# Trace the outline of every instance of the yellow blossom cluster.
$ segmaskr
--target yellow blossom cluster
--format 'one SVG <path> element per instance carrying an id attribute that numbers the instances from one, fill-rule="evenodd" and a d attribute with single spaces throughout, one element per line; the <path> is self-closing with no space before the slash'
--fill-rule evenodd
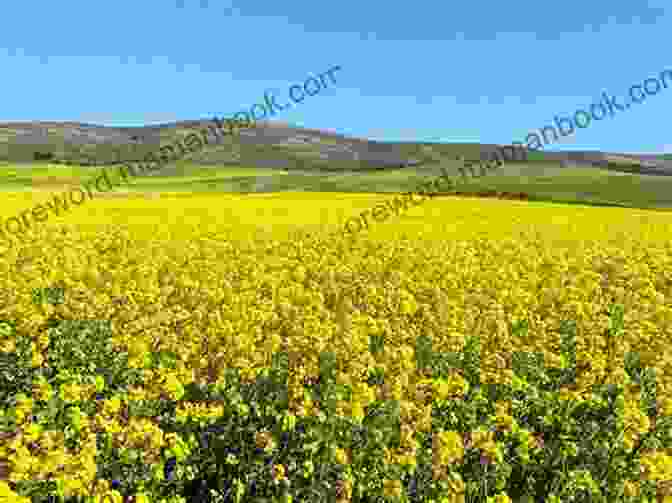
<path id="1" fill-rule="evenodd" d="M 0 448 L 0 457 L 7 459 L 11 465 L 10 481 L 51 480 L 63 480 L 65 493 L 71 495 L 87 495 L 86 488 L 94 479 L 96 472 L 96 436 L 88 435 L 82 440 L 79 452 L 70 452 L 65 448 L 63 433 L 54 431 L 41 431 L 40 426 L 32 423 L 28 425 L 24 424 L 23 431 L 15 436 Z"/>
<path id="2" fill-rule="evenodd" d="M 547 365 L 561 366 L 559 327 L 563 319 L 577 322 L 577 366 L 581 369 L 575 389 L 562 391 L 574 399 L 600 379 L 627 385 L 626 444 L 631 446 L 650 425 L 640 410 L 636 385 L 624 382 L 623 359 L 626 352 L 638 352 L 643 366 L 655 368 L 659 400 L 672 412 L 672 267 L 671 225 L 663 214 L 616 209 L 571 207 L 490 200 L 433 200 L 404 214 L 395 225 L 380 225 L 364 236 L 335 238 L 326 232 L 326 220 L 339 220 L 317 196 L 290 196 L 258 198 L 163 198 L 151 202 L 105 200 L 76 226 L 49 226 L 27 230 L 23 246 L 6 251 L 0 261 L 0 352 L 16 352 L 19 336 L 30 338 L 33 369 L 44 368 L 52 357 L 47 321 L 53 317 L 74 320 L 110 319 L 114 353 L 128 355 L 129 368 L 142 369 L 144 381 L 98 401 L 95 415 L 74 411 L 79 450 L 68 449 L 50 432 L 37 430 L 31 414 L 54 396 L 73 406 L 93 398 L 97 385 L 79 375 L 55 384 L 36 376 L 30 396 L 17 396 L 16 405 L 2 412 L 15 418 L 19 431 L 0 453 L 10 464 L 10 481 L 50 478 L 63 482 L 69 494 L 84 494 L 94 481 L 95 432 L 109 433 L 116 448 L 143 450 L 153 465 L 160 450 L 180 445 L 177 439 L 163 433 L 151 419 L 127 417 L 131 400 L 177 400 L 177 417 L 210 420 L 222 415 L 222 404 L 201 404 L 182 399 L 189 384 L 223 386 L 227 369 L 239 369 L 241 380 L 249 381 L 269 367 L 281 351 L 289 361 L 288 389 L 290 410 L 298 416 L 317 416 L 323 411 L 306 390 L 306 381 L 320 376 L 320 354 L 330 351 L 336 356 L 336 381 L 350 392 L 337 397 L 337 413 L 361 423 L 368 406 L 379 399 L 400 401 L 401 446 L 389 451 L 389 463 L 413 468 L 418 432 L 431 432 L 431 407 L 441 401 L 459 400 L 470 388 L 463 375 L 434 378 L 417 366 L 416 342 L 422 334 L 431 337 L 434 352 L 461 352 L 468 335 L 481 338 L 481 376 L 484 382 L 511 382 L 511 354 L 517 351 L 541 352 Z M 438 431 L 434 434 L 436 465 L 443 468 L 464 458 L 464 436 L 454 431 Z M 605 310 L 614 302 L 625 306 L 624 331 L 608 345 L 604 336 L 610 322 Z M 492 431 L 471 431 L 470 442 L 494 461 L 502 457 Z M 32 303 L 31 291 L 60 283 L 65 291 L 64 302 L 53 305 Z M 371 205 L 372 196 L 330 201 L 341 216 Z M 666 457 L 652 457 L 645 465 L 651 477 L 668 477 Z M 504 431 L 516 426 L 510 411 L 500 407 L 494 421 Z M 174 363 L 149 368 L 148 356 L 161 353 L 174 355 Z M 361 379 L 373 367 L 386 374 L 381 386 Z M 262 449 L 271 449 L 277 440 L 268 432 L 261 432 L 255 440 Z M 385 494 L 399 495 L 399 482 L 385 482 Z M 457 495 L 463 494 L 464 480 L 448 478 Z M 529 324 L 526 332 L 513 331 L 512 326 L 523 319 Z M 281 465 L 273 470 L 278 481 L 286 475 Z M 372 340 L 381 341 L 379 349 L 372 350 Z M 349 459 L 339 451 L 339 462 Z"/>
<path id="3" fill-rule="evenodd" d="M 644 453 L 640 459 L 640 466 L 643 473 L 648 480 L 672 481 L 672 456 L 664 452 L 655 451 L 655 452 Z"/>
<path id="4" fill-rule="evenodd" d="M 175 413 L 176 419 L 179 421 L 185 421 L 192 418 L 200 420 L 214 420 L 224 415 L 224 407 L 220 404 L 195 403 L 185 402 L 180 402 Z"/>

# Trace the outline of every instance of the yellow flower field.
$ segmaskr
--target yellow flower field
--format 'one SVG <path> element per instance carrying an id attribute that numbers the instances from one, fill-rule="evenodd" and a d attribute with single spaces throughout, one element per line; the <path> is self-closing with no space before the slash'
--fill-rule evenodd
<path id="1" fill-rule="evenodd" d="M 562 320 L 577 321 L 577 387 L 564 393 L 575 398 L 602 378 L 625 386 L 626 404 L 639 402 L 640 388 L 626 382 L 622 362 L 627 351 L 639 351 L 643 366 L 655 368 L 659 403 L 672 413 L 672 224 L 667 213 L 483 199 L 433 199 L 350 239 L 340 231 L 343 221 L 390 195 L 286 194 L 262 195 L 195 195 L 161 194 L 160 198 L 97 199 L 28 231 L 12 249 L 0 251 L 0 320 L 15 323 L 14 330 L 0 334 L 0 352 L 13 353 L 19 333 L 31 339 L 33 368 L 48 367 L 50 336 L 43 328 L 50 317 L 75 320 L 111 320 L 113 351 L 128 354 L 128 365 L 143 372 L 144 382 L 98 402 L 97 413 L 75 412 L 77 450 L 65 448 L 59 433 L 40 429 L 29 411 L 55 394 L 65 403 L 81 404 L 103 388 L 95 373 L 67 376 L 56 390 L 45 380 L 34 380 L 32 394 L 19 399 L 14 412 L 20 432 L 0 446 L 0 459 L 9 463 L 9 480 L 62 480 L 65 494 L 115 494 L 107 480 L 95 483 L 96 432 L 106 432 L 117 448 L 140 450 L 147 465 L 162 466 L 162 449 L 176 449 L 183 440 L 163 431 L 151 420 L 122 413 L 130 400 L 175 400 L 181 421 L 220 417 L 223 404 L 184 401 L 185 387 L 194 382 L 224 385 L 225 368 L 239 368 L 244 381 L 271 367 L 273 355 L 285 350 L 289 361 L 288 392 L 291 417 L 317 416 L 321 409 L 304 391 L 304 380 L 320 375 L 320 352 L 335 352 L 337 381 L 352 392 L 337 399 L 337 415 L 362 421 L 367 406 L 382 398 L 400 400 L 402 443 L 386 453 L 389 464 L 414 465 L 415 432 L 431 432 L 432 399 L 453 400 L 465 393 L 464 381 L 455 376 L 437 382 L 415 367 L 415 340 L 429 335 L 435 352 L 460 352 L 468 336 L 480 336 L 483 381 L 511 383 L 512 354 L 518 351 L 541 351 L 547 366 L 561 367 L 559 327 Z M 46 198 L 47 194 L 18 194 L 4 199 L 0 217 L 7 218 Z M 607 348 L 604 333 L 611 325 L 606 311 L 613 302 L 624 306 L 623 335 Z M 57 284 L 65 289 L 64 303 L 53 305 L 33 303 L 33 291 Z M 443 463 L 462 458 L 462 437 L 446 431 L 437 441 L 453 447 L 439 456 Z M 624 422 L 638 431 L 625 439 L 632 442 L 648 428 L 646 416 L 627 404 Z M 173 367 L 148 368 L 148 354 L 164 351 L 176 355 Z M 360 378 L 374 367 L 385 372 L 384 386 L 364 384 Z M 497 460 L 502 450 L 491 436 L 483 436 L 482 451 Z M 383 487 L 389 498 L 399 494 L 400 485 L 388 480 Z M 370 352 L 371 336 L 383 337 L 381 352 Z M 268 449 L 275 448 L 271 434 L 256 439 Z M 270 477 L 278 484 L 286 470 L 281 464 Z M 526 319 L 528 332 L 514 332 L 510 327 Z M 342 462 L 352 453 L 335 445 Z M 511 425 L 511 417 L 501 412 L 498 423 Z M 422 392 L 431 383 L 430 400 Z M 530 453 L 536 444 L 529 435 Z M 660 467 L 657 478 L 667 477 Z"/>

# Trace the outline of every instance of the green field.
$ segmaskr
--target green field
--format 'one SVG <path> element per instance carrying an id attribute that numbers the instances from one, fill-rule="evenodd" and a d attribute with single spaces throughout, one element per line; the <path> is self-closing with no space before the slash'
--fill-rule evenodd
<path id="1" fill-rule="evenodd" d="M 672 208 L 672 177 L 639 175 L 589 167 L 583 168 L 562 168 L 559 163 L 547 162 L 510 163 L 482 177 L 462 178 L 458 170 L 461 165 L 458 161 L 445 161 L 439 164 L 408 168 L 335 172 L 303 171 L 288 172 L 280 169 L 221 166 L 207 167 L 186 163 L 169 166 L 155 176 L 135 177 L 131 183 L 119 184 L 120 177 L 116 167 L 106 168 L 118 192 L 219 192 L 238 193 L 292 191 L 381 193 L 417 191 L 424 181 L 436 178 L 444 168 L 458 183 L 458 192 L 493 190 L 505 192 L 526 192 L 531 199 L 586 204 L 606 204 L 642 208 Z M 44 190 L 60 191 L 65 186 L 75 186 L 102 173 L 102 168 L 40 164 L 20 165 L 0 164 L 0 190 L 9 191 Z"/>

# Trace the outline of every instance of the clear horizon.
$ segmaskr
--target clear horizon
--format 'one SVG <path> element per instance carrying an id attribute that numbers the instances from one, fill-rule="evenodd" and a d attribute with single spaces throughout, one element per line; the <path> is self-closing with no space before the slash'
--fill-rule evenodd
<path id="1" fill-rule="evenodd" d="M 424 3 L 391 7 L 381 2 L 324 4 L 317 6 L 304 2 L 274 5 L 253 0 L 223 4 L 203 1 L 132 3 L 126 0 L 96 7 L 78 0 L 65 4 L 44 4 L 31 0 L 6 5 L 6 25 L 0 38 L 0 61 L 6 74 L 5 97 L 0 122 L 79 122 L 104 126 L 129 127 L 228 116 L 260 101 L 267 90 L 279 96 L 290 86 L 335 65 L 343 66 L 336 85 L 300 106 L 281 113 L 274 119 L 282 123 L 373 140 L 423 142 L 509 144 L 553 122 L 555 115 L 567 116 L 598 101 L 603 91 L 622 98 L 629 87 L 672 67 L 662 52 L 672 25 L 672 8 L 662 0 L 634 4 L 569 1 L 540 8 L 528 0 L 511 5 L 474 2 L 464 5 Z M 666 120 L 672 97 L 671 87 L 637 105 L 545 147 L 545 151 L 592 150 L 627 153 L 672 153 L 672 145 Z"/>

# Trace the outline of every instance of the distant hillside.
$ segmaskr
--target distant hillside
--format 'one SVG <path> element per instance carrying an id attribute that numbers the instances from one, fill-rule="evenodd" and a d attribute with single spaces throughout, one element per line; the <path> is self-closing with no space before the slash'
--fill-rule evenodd
<path id="1" fill-rule="evenodd" d="M 252 167 L 356 169 L 408 165 L 426 161 L 418 144 L 396 144 L 357 139 L 331 133 L 276 124 L 260 123 L 258 127 L 241 131 L 237 137 L 226 136 L 222 138 L 210 135 L 208 147 L 188 157 L 191 162 L 202 165 L 243 165 Z M 170 144 L 192 132 L 211 126 L 213 122 L 202 120 L 138 127 L 119 128 L 77 123 L 63 123 L 45 122 L 0 124 L 0 160 L 17 163 L 44 161 L 81 165 L 102 165 L 142 159 L 147 153 L 157 151 L 160 145 Z"/>
<path id="2" fill-rule="evenodd" d="M 211 138 L 209 146 L 185 159 L 197 165 L 223 165 L 296 170 L 353 171 L 414 166 L 462 157 L 475 160 L 489 157 L 498 146 L 485 144 L 385 142 L 356 138 L 331 132 L 296 127 L 274 122 L 260 122 L 257 127 L 241 131 L 237 137 Z M 37 161 L 87 166 L 111 164 L 142 159 L 147 153 L 157 151 L 160 145 L 170 144 L 190 133 L 213 125 L 211 120 L 195 120 L 138 127 L 112 127 L 73 122 L 52 122 L 0 123 L 0 161 L 19 164 Z M 646 174 L 666 174 L 672 172 L 672 156 L 648 155 L 639 156 L 597 152 L 541 152 L 529 153 L 529 161 L 599 166 L 619 170 L 632 170 Z"/>

